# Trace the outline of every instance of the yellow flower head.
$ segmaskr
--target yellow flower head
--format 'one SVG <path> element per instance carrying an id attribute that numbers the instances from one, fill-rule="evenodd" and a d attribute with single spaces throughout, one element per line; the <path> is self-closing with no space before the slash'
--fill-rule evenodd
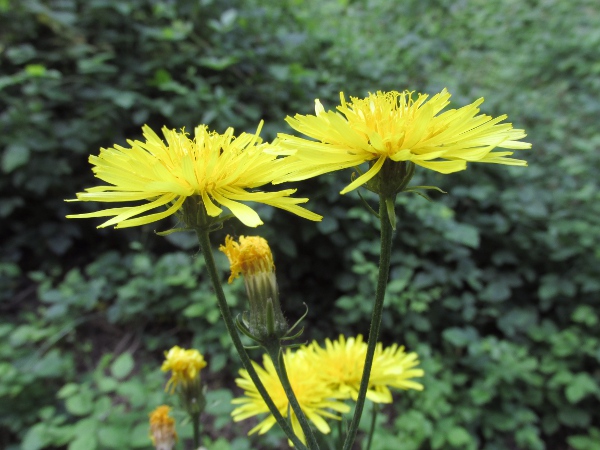
<path id="1" fill-rule="evenodd" d="M 231 274 L 228 280 L 230 284 L 241 272 L 244 276 L 256 274 L 260 272 L 273 272 L 275 268 L 271 251 L 267 241 L 263 238 L 258 236 L 247 236 L 249 237 L 240 236 L 238 244 L 231 236 L 227 236 L 225 244 L 220 246 L 219 250 L 226 254 L 229 260 L 231 269 Z"/>
<path id="2" fill-rule="evenodd" d="M 204 124 L 195 128 L 193 139 L 185 132 L 162 128 L 166 143 L 148 126 L 143 127 L 144 141 L 127 141 L 131 148 L 116 145 L 112 148 L 100 150 L 99 156 L 89 156 L 96 177 L 109 184 L 90 188 L 86 192 L 77 194 L 77 201 L 124 202 L 146 201 L 143 205 L 111 208 L 91 213 L 70 215 L 69 218 L 113 217 L 99 226 L 103 227 L 114 225 L 118 228 L 137 226 L 154 222 L 178 212 L 188 198 L 196 204 L 202 203 L 209 216 L 216 217 L 223 211 L 219 205 L 226 207 L 245 225 L 254 227 L 263 223 L 257 213 L 241 201 L 259 202 L 283 209 L 310 220 L 322 220 L 320 216 L 297 205 L 306 202 L 307 198 L 292 198 L 295 188 L 274 192 L 247 191 L 272 182 L 275 178 L 284 180 L 288 170 L 282 159 L 267 151 L 271 145 L 261 143 L 260 132 L 262 121 L 255 134 L 242 133 L 236 138 L 231 127 L 222 134 L 211 132 Z M 167 209 L 152 213 L 147 212 L 163 207 Z"/>
<path id="3" fill-rule="evenodd" d="M 175 420 L 169 416 L 170 408 L 171 407 L 164 405 L 158 407 L 149 415 L 150 419 L 150 437 L 154 446 L 159 450 L 172 450 L 177 440 L 177 434 L 175 430 Z"/>
<path id="4" fill-rule="evenodd" d="M 166 372 L 171 371 L 171 377 L 167 384 L 166 389 L 173 393 L 176 387 L 180 384 L 186 385 L 199 380 L 200 372 L 207 364 L 203 357 L 203 355 L 196 350 L 192 349 L 187 350 L 183 349 L 178 346 L 175 346 L 165 353 L 165 360 L 161 366 L 161 370 Z"/>
<path id="5" fill-rule="evenodd" d="M 341 193 L 346 193 L 366 183 L 379 172 L 387 159 L 395 162 L 410 161 L 417 165 L 442 173 L 448 173 L 464 170 L 468 162 L 482 162 L 526 166 L 526 161 L 509 158 L 511 151 L 492 152 L 495 147 L 510 149 L 528 149 L 532 144 L 517 141 L 526 136 L 523 130 L 513 129 L 511 123 L 500 123 L 508 117 L 504 115 L 494 118 L 485 114 L 477 115 L 483 98 L 461 108 L 442 111 L 449 103 L 450 94 L 445 89 L 429 99 L 426 94 L 418 94 L 416 100 L 411 92 L 378 92 L 362 99 L 352 97 L 348 104 L 341 92 L 341 105 L 336 107 L 339 112 L 327 111 L 316 99 L 315 115 L 299 115 L 285 119 L 292 128 L 316 140 L 309 140 L 285 134 L 279 134 L 281 148 L 287 149 L 279 154 L 291 155 L 289 162 L 296 174 L 283 180 L 300 180 L 341 169 L 356 166 L 372 160 L 371 168 L 345 188 Z"/>
<path id="6" fill-rule="evenodd" d="M 307 348 L 307 359 L 312 367 L 317 367 L 324 383 L 329 385 L 345 398 L 357 398 L 367 350 L 367 345 L 361 336 L 346 338 L 341 334 L 337 341 L 325 340 L 325 348 L 320 347 L 314 340 Z M 404 389 L 422 390 L 423 386 L 411 379 L 417 377 L 422 377 L 425 372 L 421 369 L 414 369 L 419 363 L 417 353 L 404 353 L 404 347 L 399 347 L 395 344 L 384 349 L 381 343 L 377 343 L 367 393 L 367 399 L 377 403 L 392 403 L 392 397 L 389 387 Z"/>
<path id="7" fill-rule="evenodd" d="M 330 428 L 324 418 L 339 419 L 338 415 L 334 414 L 330 410 L 340 413 L 345 413 L 350 410 L 349 406 L 338 400 L 338 395 L 327 384 L 323 383 L 315 367 L 308 365 L 305 352 L 301 350 L 294 353 L 288 350 L 285 355 L 285 362 L 291 385 L 303 412 L 319 431 L 325 434 L 330 433 Z M 263 358 L 264 368 L 255 363 L 254 365 L 260 378 L 283 417 L 288 417 L 288 411 L 291 415 L 291 423 L 294 431 L 304 443 L 305 438 L 296 415 L 288 406 L 288 401 L 271 359 L 266 354 Z M 236 379 L 236 384 L 245 391 L 245 396 L 233 400 L 232 403 L 240 405 L 231 413 L 235 422 L 240 421 L 250 417 L 269 412 L 267 407 L 250 378 L 246 370 L 240 370 L 241 378 Z M 249 434 L 255 433 L 264 434 L 276 423 L 275 419 L 270 413 L 269 416 L 252 429 Z"/>

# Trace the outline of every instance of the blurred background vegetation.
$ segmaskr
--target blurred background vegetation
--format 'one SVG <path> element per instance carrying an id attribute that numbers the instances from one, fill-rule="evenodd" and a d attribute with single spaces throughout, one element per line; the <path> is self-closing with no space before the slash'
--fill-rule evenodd
<path id="1" fill-rule="evenodd" d="M 285 448 L 278 432 L 263 438 L 245 437 L 253 422 L 233 425 L 229 417 L 238 363 L 221 322 L 193 236 L 180 233 L 162 239 L 153 232 L 170 228 L 168 221 L 137 229 L 96 230 L 99 220 L 65 220 L 65 214 L 96 210 L 99 205 L 63 202 L 96 183 L 86 159 L 101 148 L 140 137 L 142 125 L 192 128 L 202 122 L 221 132 L 231 125 L 238 131 L 254 131 L 260 119 L 266 120 L 264 139 L 286 130 L 285 115 L 313 112 L 315 97 L 330 109 L 338 103 L 339 90 L 358 97 L 377 90 L 406 89 L 433 94 L 447 86 L 457 107 L 484 96 L 483 113 L 508 115 L 517 128 L 525 128 L 534 149 L 518 154 L 529 161 L 528 169 L 478 165 L 452 176 L 418 171 L 416 184 L 434 184 L 449 192 L 429 202 L 407 195 L 400 197 L 400 229 L 396 235 L 382 341 L 402 343 L 420 355 L 426 374 L 423 393 L 401 392 L 381 416 L 373 449 L 473 449 L 600 450 L 600 186 L 600 11 L 596 0 L 407 0 L 0 0 L 0 448 L 77 450 L 149 448 L 147 413 L 167 398 L 163 391 L 166 377 L 158 370 L 165 350 L 176 344 L 199 349 L 208 359 L 209 406 L 205 418 L 205 445 L 210 449 Z M 292 321 L 303 312 L 302 301 L 310 305 L 305 336 L 309 339 L 367 332 L 377 264 L 378 238 L 374 222 L 353 194 L 340 197 L 337 192 L 348 182 L 350 171 L 300 183 L 299 191 L 325 219 L 316 225 L 281 211 L 259 208 L 266 225 L 254 231 L 231 221 L 216 236 L 260 233 L 272 243 L 286 312 Z M 244 310 L 240 283 L 227 287 L 234 313 Z M 179 427 L 183 438 L 189 437 L 189 427 Z M 225 280 L 226 260 L 219 257 Z"/>

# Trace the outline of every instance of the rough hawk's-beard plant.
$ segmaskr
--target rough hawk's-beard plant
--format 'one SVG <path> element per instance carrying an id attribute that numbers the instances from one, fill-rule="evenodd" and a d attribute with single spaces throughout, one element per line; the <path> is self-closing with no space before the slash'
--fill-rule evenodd
<path id="1" fill-rule="evenodd" d="M 295 130 L 313 139 L 311 140 L 286 134 L 278 134 L 281 148 L 288 150 L 279 153 L 291 155 L 295 174 L 286 180 L 302 180 L 336 170 L 358 166 L 365 162 L 372 162 L 371 167 L 342 190 L 342 195 L 366 183 L 379 173 L 386 160 L 397 162 L 409 161 L 419 166 L 445 174 L 466 169 L 467 162 L 481 162 L 525 166 L 526 161 L 509 158 L 513 151 L 493 151 L 496 147 L 513 150 L 530 148 L 531 144 L 518 141 L 526 136 L 523 130 L 513 129 L 511 123 L 499 123 L 508 117 L 504 115 L 494 118 L 484 114 L 478 115 L 483 98 L 459 109 L 452 109 L 442 112 L 449 104 L 450 94 L 445 89 L 431 98 L 425 94 L 418 94 L 415 100 L 412 92 L 378 92 L 362 99 L 354 97 L 347 104 L 344 94 L 340 93 L 341 104 L 336 107 L 337 111 L 326 111 L 318 98 L 315 102 L 315 115 L 298 115 L 286 118 L 287 123 Z"/>
<path id="2" fill-rule="evenodd" d="M 280 208 L 307 219 L 318 221 L 322 217 L 297 205 L 309 200 L 305 198 L 292 198 L 295 188 L 274 192 L 251 191 L 279 179 L 284 179 L 288 170 L 284 161 L 266 150 L 272 147 L 259 138 L 262 121 L 255 134 L 243 133 L 235 137 L 233 128 L 229 128 L 222 134 L 210 131 L 205 125 L 196 126 L 192 139 L 187 133 L 163 127 L 164 141 L 147 125 L 142 128 L 145 141 L 127 141 L 131 148 L 116 145 L 109 149 L 101 148 L 99 156 L 90 156 L 89 160 L 92 165 L 95 176 L 109 184 L 86 189 L 84 193 L 78 193 L 75 201 L 124 202 L 146 201 L 143 205 L 111 208 L 95 212 L 66 216 L 70 218 L 88 218 L 114 216 L 98 227 L 114 226 L 118 228 L 138 226 L 154 222 L 177 213 L 188 227 L 194 228 L 197 223 L 198 205 L 202 205 L 209 217 L 218 217 L 222 212 L 221 206 L 228 208 L 246 226 L 255 227 L 263 223 L 257 213 L 250 207 L 240 202 L 252 201 Z M 163 207 L 167 209 L 152 213 L 148 212 Z"/>

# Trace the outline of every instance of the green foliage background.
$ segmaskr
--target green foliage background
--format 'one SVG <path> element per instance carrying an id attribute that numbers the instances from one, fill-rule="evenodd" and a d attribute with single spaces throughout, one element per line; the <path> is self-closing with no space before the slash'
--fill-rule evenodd
<path id="1" fill-rule="evenodd" d="M 158 371 L 164 350 L 176 344 L 199 348 L 210 362 L 205 377 L 210 389 L 205 442 L 210 449 L 278 448 L 283 443 L 275 432 L 262 439 L 244 436 L 250 424 L 232 425 L 229 415 L 237 362 L 222 324 L 192 235 L 176 234 L 164 239 L 153 234 L 170 226 L 168 222 L 131 230 L 96 230 L 97 220 L 66 221 L 65 214 L 93 210 L 99 206 L 62 201 L 95 183 L 86 158 L 101 148 L 139 137 L 142 124 L 189 128 L 202 122 L 221 132 L 228 126 L 251 132 L 263 118 L 267 140 L 286 128 L 284 116 L 312 112 L 315 97 L 329 108 L 337 104 L 339 91 L 360 97 L 374 90 L 407 89 L 433 94 L 447 86 L 457 107 L 485 95 L 483 112 L 494 115 L 506 113 L 517 128 L 526 128 L 534 149 L 519 154 L 530 162 L 529 169 L 474 165 L 464 172 L 445 176 L 419 171 L 416 183 L 437 185 L 449 193 L 430 202 L 403 195 L 381 340 L 401 343 L 420 354 L 426 374 L 423 393 L 402 392 L 380 418 L 374 449 L 438 449 L 600 449 L 600 245 L 600 128 L 600 11 L 595 0 L 504 0 L 496 3 L 483 0 L 279 0 L 171 0 L 0 0 L 0 370 L 0 448 L 31 450 L 46 448 L 93 449 L 149 448 L 147 413 L 167 398 L 163 391 L 165 376 Z M 367 332 L 377 264 L 378 238 L 374 222 L 352 194 L 340 198 L 338 192 L 348 181 L 350 172 L 326 176 L 299 184 L 299 194 L 311 197 L 310 208 L 326 216 L 317 226 L 280 211 L 259 208 L 266 225 L 257 230 L 273 245 L 286 312 L 292 321 L 303 312 L 302 302 L 308 303 L 307 339 Z M 244 299 L 238 283 L 227 287 L 233 311 L 242 312 Z M 254 233 L 238 224 L 228 223 L 219 236 Z M 184 425 L 179 431 L 185 441 L 190 433 Z"/>

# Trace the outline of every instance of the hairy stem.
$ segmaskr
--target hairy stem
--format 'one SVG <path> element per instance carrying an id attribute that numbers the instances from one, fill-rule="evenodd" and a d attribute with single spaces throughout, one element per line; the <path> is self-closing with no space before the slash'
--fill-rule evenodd
<path id="1" fill-rule="evenodd" d="M 207 228 L 201 228 L 196 230 L 200 246 L 216 295 L 220 311 L 235 348 L 243 364 L 256 388 L 279 425 L 287 436 L 294 444 L 297 449 L 304 450 L 308 449 L 295 434 L 289 424 L 283 417 L 273 402 L 256 372 L 239 336 L 226 300 L 217 271 L 210 242 L 209 231 Z"/>
<path id="2" fill-rule="evenodd" d="M 290 405 L 298 420 L 303 431 L 307 441 L 307 445 L 309 449 L 319 449 L 316 439 L 307 419 L 298 402 L 289 380 L 285 366 L 284 356 L 282 352 L 281 347 L 278 341 L 274 341 L 273 344 L 267 346 L 266 349 L 272 360 L 285 393 L 289 401 Z"/>
<path id="3" fill-rule="evenodd" d="M 392 240 L 393 232 L 386 205 L 386 200 L 390 200 L 380 194 L 379 207 L 379 216 L 381 227 L 381 244 L 379 268 L 375 300 L 372 313 L 367 352 L 357 400 L 354 414 L 344 444 L 343 450 L 350 450 L 355 440 L 364 406 L 377 342 L 381 323 L 384 300 L 389 274 Z"/>

